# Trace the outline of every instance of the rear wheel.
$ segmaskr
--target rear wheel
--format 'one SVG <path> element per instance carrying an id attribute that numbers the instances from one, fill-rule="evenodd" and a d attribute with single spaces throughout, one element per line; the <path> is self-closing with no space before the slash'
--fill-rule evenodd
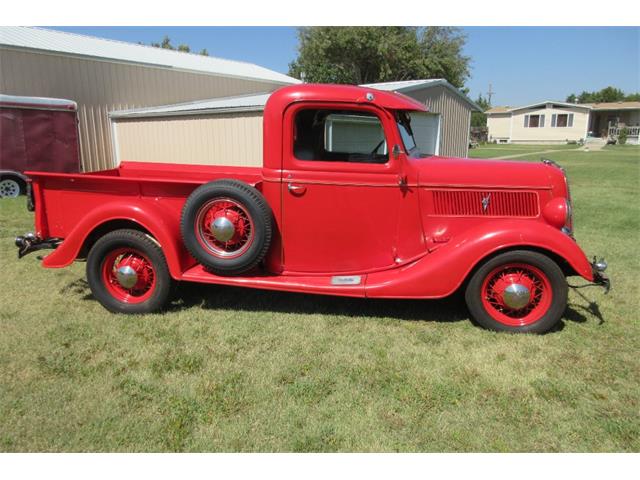
<path id="1" fill-rule="evenodd" d="M 154 240 L 140 231 L 123 229 L 110 232 L 98 240 L 89 252 L 86 270 L 88 282 L 94 296 L 107 310 L 117 313 L 147 313 L 159 310 L 165 305 L 171 292 L 172 282 L 163 252 Z"/>
<path id="2" fill-rule="evenodd" d="M 465 293 L 465 300 L 472 316 L 483 327 L 494 330 L 527 333 L 543 333 L 551 329 L 559 322 L 567 303 L 567 284 L 563 272 L 553 260 L 540 253 L 522 250 L 503 253 L 485 262 L 472 276 Z"/>

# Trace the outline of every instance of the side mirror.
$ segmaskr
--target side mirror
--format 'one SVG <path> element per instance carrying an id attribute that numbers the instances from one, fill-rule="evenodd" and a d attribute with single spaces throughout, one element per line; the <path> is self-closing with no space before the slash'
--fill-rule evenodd
<path id="1" fill-rule="evenodd" d="M 393 159 L 397 159 L 402 152 L 402 150 L 398 144 L 395 144 L 392 149 L 392 156 L 395 158 Z"/>

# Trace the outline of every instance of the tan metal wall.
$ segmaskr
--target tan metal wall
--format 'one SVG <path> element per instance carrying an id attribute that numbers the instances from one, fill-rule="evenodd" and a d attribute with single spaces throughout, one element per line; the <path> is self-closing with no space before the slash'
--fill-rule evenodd
<path id="1" fill-rule="evenodd" d="M 426 105 L 432 113 L 439 113 L 441 117 L 440 144 L 439 155 L 446 156 L 467 157 L 470 127 L 471 111 L 470 106 L 460 97 L 445 87 L 438 86 L 422 90 L 407 92 L 407 95 L 413 97 Z"/>
<path id="2" fill-rule="evenodd" d="M 190 164 L 209 164 L 251 166 L 262 166 L 263 139 L 262 112 L 247 112 L 243 113 L 207 114 L 142 118 L 113 119 L 116 134 L 117 158 L 122 161 L 133 161 Z M 436 87 L 425 90 L 410 92 L 411 96 L 427 104 L 431 111 L 441 115 L 440 146 L 439 155 L 467 157 L 470 120 L 470 106 L 447 88 Z"/>
<path id="3" fill-rule="evenodd" d="M 115 119 L 114 124 L 117 149 L 117 158 L 121 161 L 132 161 L 189 164 L 231 165 L 246 166 L 262 166 L 263 137 L 262 112 L 248 112 L 242 113 L 155 118 Z"/>
<path id="4" fill-rule="evenodd" d="M 202 99 L 272 91 L 281 85 L 272 83 L 173 70 L 154 66 L 143 66 L 112 61 L 7 48 L 3 47 L 0 51 L 0 92 L 4 94 L 66 98 L 77 102 L 79 109 L 80 144 L 83 166 L 86 171 L 105 169 L 114 166 L 110 125 L 107 115 L 109 111 L 170 104 Z"/>

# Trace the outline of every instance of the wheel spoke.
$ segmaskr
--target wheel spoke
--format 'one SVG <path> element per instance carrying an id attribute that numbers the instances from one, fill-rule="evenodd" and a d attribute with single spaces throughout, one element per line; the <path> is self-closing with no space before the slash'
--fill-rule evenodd
<path id="1" fill-rule="evenodd" d="M 248 249 L 253 240 L 253 231 L 251 218 L 242 205 L 230 199 L 215 199 L 203 206 L 197 216 L 196 223 L 196 228 L 198 236 L 202 244 L 213 254 L 220 257 L 233 257 L 238 256 Z M 212 224 L 218 218 L 225 218 L 233 224 L 234 231 L 233 235 L 230 239 L 223 241 L 217 239 L 212 230 Z"/>
<path id="2" fill-rule="evenodd" d="M 549 307 L 551 299 L 550 283 L 543 272 L 537 268 L 526 264 L 508 264 L 493 270 L 487 275 L 482 287 L 482 297 L 486 308 L 492 316 L 503 323 L 514 325 L 524 325 L 536 321 L 541 318 Z M 507 304 L 506 295 L 507 288 L 516 284 L 522 291 L 528 291 L 528 303 L 520 308 L 512 308 Z"/>

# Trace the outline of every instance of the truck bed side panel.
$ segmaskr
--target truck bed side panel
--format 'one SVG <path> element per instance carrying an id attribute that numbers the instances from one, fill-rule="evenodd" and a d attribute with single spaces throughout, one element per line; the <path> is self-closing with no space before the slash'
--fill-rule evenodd
<path id="1" fill-rule="evenodd" d="M 60 237 L 64 240 L 58 248 L 44 259 L 43 266 L 56 268 L 67 266 L 76 259 L 85 241 L 94 230 L 107 222 L 125 220 L 134 222 L 150 232 L 161 245 L 174 278 L 179 278 L 184 270 L 193 265 L 194 261 L 186 251 L 182 243 L 179 227 L 182 208 L 189 194 L 201 184 L 221 178 L 238 178 L 258 187 L 261 178 L 260 169 L 237 167 L 213 167 L 195 166 L 191 169 L 165 165 L 157 169 L 147 163 L 143 167 L 129 164 L 115 170 L 93 174 L 56 174 L 36 172 L 28 173 L 33 179 L 36 202 L 36 234 L 42 238 Z"/>

